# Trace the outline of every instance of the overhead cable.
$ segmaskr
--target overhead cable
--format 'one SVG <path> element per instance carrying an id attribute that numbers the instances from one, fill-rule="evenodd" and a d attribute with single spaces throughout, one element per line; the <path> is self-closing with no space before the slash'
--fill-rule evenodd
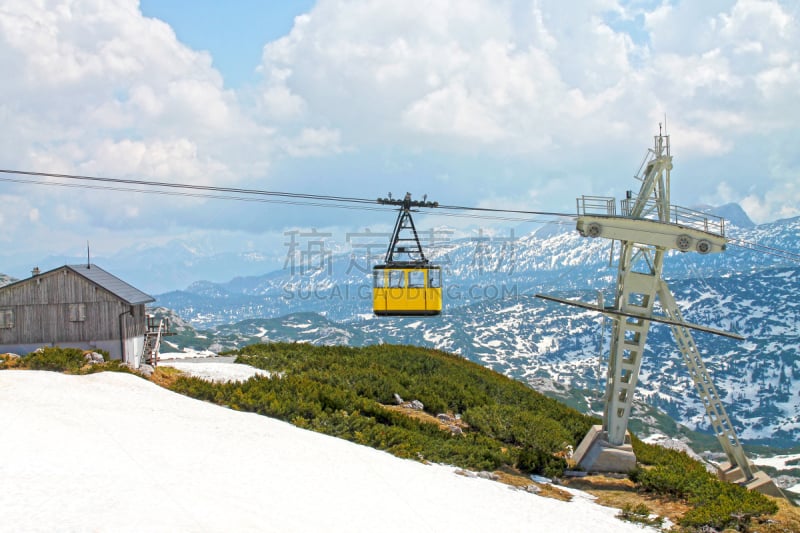
<path id="1" fill-rule="evenodd" d="M 27 180 L 22 178 L 0 177 L 0 181 L 30 184 L 153 194 L 199 198 L 218 199 L 346 209 L 359 209 L 373 211 L 387 211 L 385 207 L 377 207 L 375 199 L 254 189 L 178 183 L 133 179 L 107 178 L 93 176 L 27 171 L 8 169 L 0 169 L 0 174 L 71 180 L 89 182 L 94 184 Z M 555 220 L 543 220 L 530 218 L 530 216 L 554 217 L 558 219 L 574 218 L 578 215 L 557 212 L 449 205 L 440 205 L 435 210 L 422 207 L 418 209 L 434 216 L 469 218 L 515 222 L 562 223 Z M 800 254 L 778 248 L 737 239 L 729 239 L 728 244 L 741 248 L 778 257 L 800 263 Z M 114 185 L 136 186 L 140 188 L 120 187 Z M 528 215 L 528 217 L 516 217 L 512 215 Z M 505 214 L 513 216 L 501 216 Z"/>
<path id="2" fill-rule="evenodd" d="M 202 185 L 161 182 L 142 180 L 98 177 L 92 176 L 52 173 L 39 172 L 5 169 L 0 169 L 0 173 L 41 177 L 66 179 L 154 187 L 199 190 L 205 191 L 266 196 L 274 196 L 301 199 L 366 204 L 376 204 L 375 199 L 287 192 Z M 443 206 L 439 208 L 445 209 L 529 215 L 566 217 L 575 217 L 574 214 L 492 208 L 483 208 L 460 206 Z"/>

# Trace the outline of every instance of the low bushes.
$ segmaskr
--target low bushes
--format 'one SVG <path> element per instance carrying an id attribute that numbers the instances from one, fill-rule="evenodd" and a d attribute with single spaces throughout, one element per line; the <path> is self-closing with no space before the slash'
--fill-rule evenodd
<path id="1" fill-rule="evenodd" d="M 361 348 L 337 347 L 317 347 L 301 344 L 257 344 L 239 350 L 237 361 L 284 375 L 279 379 L 255 378 L 243 383 L 213 384 L 190 378 L 180 378 L 170 387 L 175 391 L 243 410 L 256 412 L 289 421 L 297 425 L 388 451 L 398 456 L 440 462 L 478 470 L 494 470 L 505 466 L 516 467 L 524 472 L 560 477 L 567 461 L 555 455 L 579 440 L 592 424 L 592 420 L 520 383 L 456 356 L 422 348 L 384 345 Z M 422 422 L 385 408 L 385 404 L 394 403 L 395 393 L 407 400 L 416 399 L 423 403 L 427 412 L 433 415 L 444 412 L 461 413 L 469 426 L 462 435 L 454 435 L 434 424 Z"/>
<path id="2" fill-rule="evenodd" d="M 21 362 L 25 364 L 28 368 L 35 370 L 46 370 L 68 372 L 78 372 L 86 363 L 83 350 L 73 348 L 45 347 L 24 357 Z"/>
<path id="3" fill-rule="evenodd" d="M 710 527 L 719 530 L 730 528 L 743 532 L 751 519 L 776 513 L 778 509 L 776 503 L 763 495 L 740 486 L 720 481 L 716 476 L 706 470 L 704 466 L 684 453 L 646 444 L 637 439 L 633 439 L 634 450 L 641 465 L 630 477 L 639 484 L 641 490 L 670 496 L 688 501 L 694 507 L 680 520 L 683 526 L 694 528 Z"/>
<path id="4" fill-rule="evenodd" d="M 8 354 L 0 355 L 0 369 L 22 369 L 55 371 L 73 374 L 87 374 L 102 371 L 113 371 L 130 372 L 130 369 L 119 361 L 108 361 L 108 353 L 103 351 L 95 352 L 103 355 L 105 361 L 101 363 L 89 363 L 86 357 L 87 351 L 75 348 L 43 347 L 24 356 L 19 357 Z"/>

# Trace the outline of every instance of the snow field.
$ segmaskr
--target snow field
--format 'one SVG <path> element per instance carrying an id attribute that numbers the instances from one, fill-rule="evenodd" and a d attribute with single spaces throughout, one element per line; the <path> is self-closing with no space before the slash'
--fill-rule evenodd
<path id="1" fill-rule="evenodd" d="M 452 467 L 424 465 L 254 414 L 238 412 L 178 395 L 133 375 L 106 372 L 81 377 L 48 372 L 7 370 L 0 373 L 0 420 L 5 434 L 0 465 L 0 506 L 4 511 L 0 531 L 327 531 L 512 532 L 516 531 L 641 532 L 643 528 L 615 519 L 616 510 L 601 507 L 584 498 L 563 502 L 529 494 L 492 481 L 455 475 Z"/>

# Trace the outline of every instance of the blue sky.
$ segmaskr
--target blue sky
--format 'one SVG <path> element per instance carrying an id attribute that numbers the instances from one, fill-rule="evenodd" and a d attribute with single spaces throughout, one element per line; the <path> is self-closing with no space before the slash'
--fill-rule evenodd
<path id="1" fill-rule="evenodd" d="M 800 105 L 800 31 L 796 0 L 717 0 L 706 2 L 619 0 L 502 0 L 328 0 L 291 2 L 138 0 L 54 0 L 46 5 L 17 0 L 0 1 L 0 66 L 6 74 L 0 93 L 0 168 L 371 198 L 408 192 L 453 205 L 573 212 L 577 195 L 621 196 L 638 184 L 631 178 L 666 115 L 675 163 L 672 179 L 672 203 L 687 206 L 739 203 L 756 223 L 800 215 Z M 279 266 L 286 231 L 316 228 L 343 240 L 348 232 L 392 226 L 384 213 L 89 191 L 0 182 L 3 260 L 17 277 L 43 258 L 81 256 L 87 240 L 101 257 L 142 249 L 250 252 L 273 256 Z M 448 226 L 459 234 L 508 230 L 508 223 L 427 215 L 416 222 L 424 228 Z"/>
<path id="2" fill-rule="evenodd" d="M 214 67 L 222 73 L 226 87 L 237 88 L 257 82 L 256 68 L 260 62 L 264 44 L 287 34 L 291 29 L 297 15 L 307 12 L 315 3 L 311 0 L 263 1 L 259 0 L 237 0 L 233 2 L 224 2 L 212 0 L 141 0 L 142 15 L 163 20 L 172 27 L 180 41 L 197 50 L 206 50 L 212 53 Z"/>

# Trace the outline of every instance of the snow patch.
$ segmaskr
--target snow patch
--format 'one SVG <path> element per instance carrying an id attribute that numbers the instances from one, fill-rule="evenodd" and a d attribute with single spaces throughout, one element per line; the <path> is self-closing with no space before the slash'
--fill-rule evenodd
<path id="1" fill-rule="evenodd" d="M 255 368 L 249 365 L 224 362 L 209 362 L 205 363 L 191 362 L 165 361 L 159 365 L 175 368 L 191 376 L 209 381 L 218 382 L 245 381 L 251 377 L 260 375 L 268 377 L 271 377 L 271 373 L 265 370 Z"/>

